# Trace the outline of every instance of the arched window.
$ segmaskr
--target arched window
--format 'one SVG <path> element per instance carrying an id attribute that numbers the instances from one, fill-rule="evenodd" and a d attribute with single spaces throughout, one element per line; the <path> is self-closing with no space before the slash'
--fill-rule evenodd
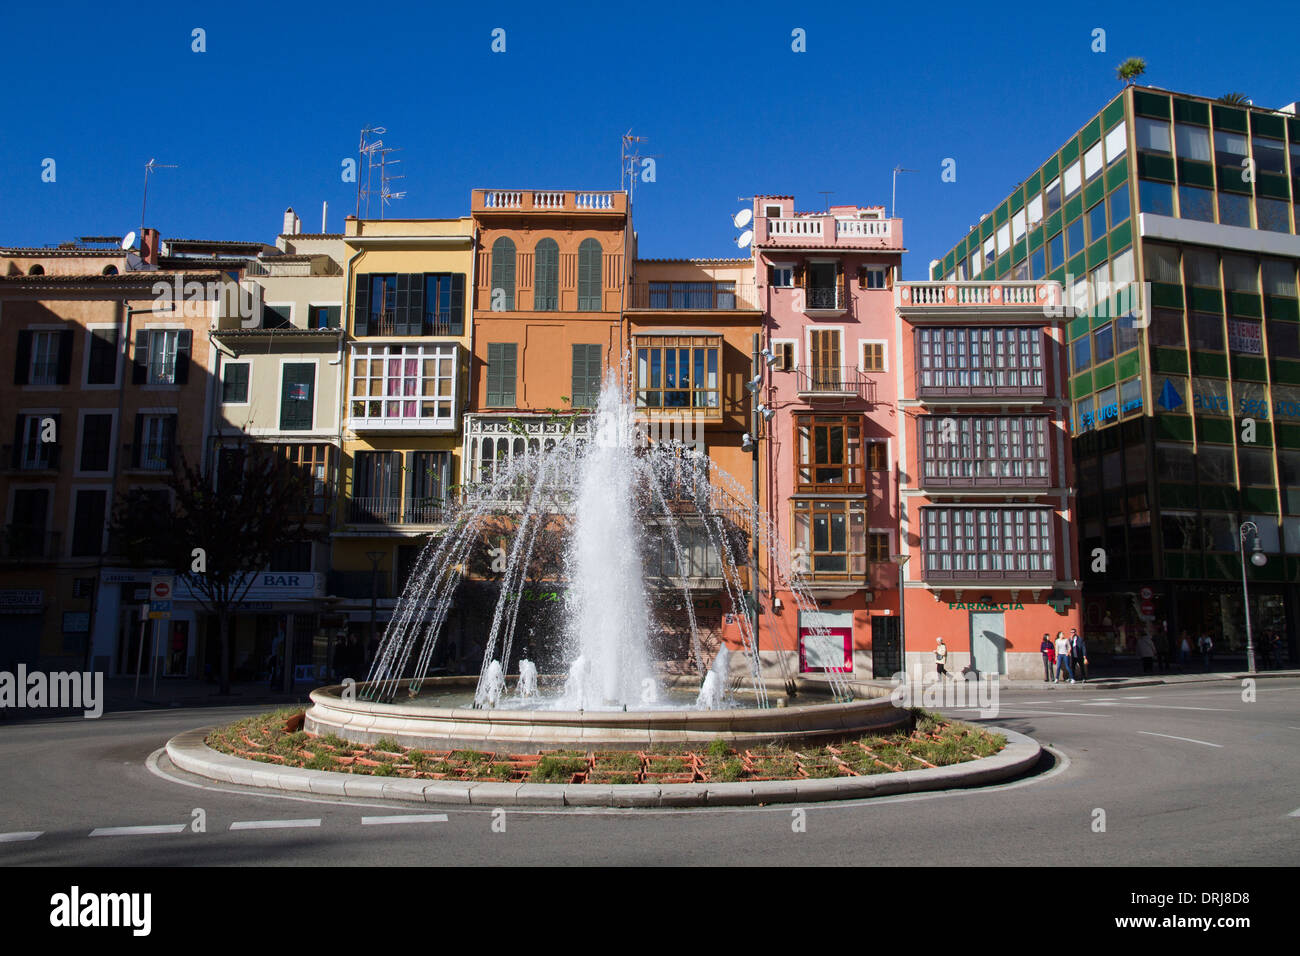
<path id="1" fill-rule="evenodd" d="M 40 264 L 34 264 L 29 268 L 28 275 L 33 276 L 45 275 L 45 271 Z"/>
<path id="2" fill-rule="evenodd" d="M 516 247 L 511 239 L 503 237 L 494 242 L 492 253 L 491 284 L 489 308 L 497 310 L 497 302 L 502 301 L 501 310 L 514 311 L 515 304 Z M 504 299 L 500 298 L 503 291 Z"/>
<path id="3" fill-rule="evenodd" d="M 118 270 L 116 266 L 110 264 L 104 267 L 102 274 L 106 276 L 116 275 L 118 274 Z"/>
<path id="4" fill-rule="evenodd" d="M 535 259 L 534 311 L 558 311 L 558 264 L 559 248 L 556 240 L 545 238 L 537 243 Z"/>
<path id="5" fill-rule="evenodd" d="M 602 306 L 601 283 L 601 245 L 595 238 L 588 238 L 580 244 L 578 256 L 578 310 L 583 311 L 600 311 Z"/>

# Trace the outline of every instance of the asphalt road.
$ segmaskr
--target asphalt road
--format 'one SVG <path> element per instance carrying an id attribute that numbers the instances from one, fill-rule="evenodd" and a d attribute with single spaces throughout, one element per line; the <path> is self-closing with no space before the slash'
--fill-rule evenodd
<path id="1" fill-rule="evenodd" d="M 1239 683 L 1229 681 L 1116 689 L 1079 685 L 1022 685 L 1002 693 L 1000 715 L 984 722 L 1029 734 L 1053 751 L 1037 774 L 1001 787 L 818 805 L 659 811 L 603 810 L 511 810 L 507 812 L 372 801 L 294 797 L 212 783 L 183 773 L 152 756 L 176 732 L 244 717 L 258 708 L 209 708 L 108 714 L 97 720 L 55 718 L 0 725 L 0 865 L 332 865 L 622 864 L 1103 865 L 1294 865 L 1300 861 L 1300 679 L 1259 680 L 1257 701 L 1244 703 Z M 205 831 L 194 832 L 195 810 L 203 810 Z M 795 810 L 806 811 L 805 830 L 797 833 Z M 112 831 L 124 827 L 162 828 L 163 832 Z"/>

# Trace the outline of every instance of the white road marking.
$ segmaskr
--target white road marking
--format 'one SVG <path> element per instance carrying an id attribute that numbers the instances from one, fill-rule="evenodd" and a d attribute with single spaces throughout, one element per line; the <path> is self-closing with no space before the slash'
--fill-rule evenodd
<path id="1" fill-rule="evenodd" d="M 1015 706 L 1008 708 L 999 708 L 996 718 L 1020 716 L 1061 716 L 1105 718 L 1110 715 L 1099 713 L 1086 713 L 1051 711 L 1024 710 L 1020 715 L 1009 712 L 1016 710 Z M 979 711 L 975 706 L 967 708 L 940 708 L 944 710 L 970 710 Z"/>
<path id="2" fill-rule="evenodd" d="M 1218 744 L 1195 739 L 1163 734 L 1141 731 L 1138 734 L 1161 737 L 1200 744 L 1221 749 L 1223 745 Z"/>
<path id="3" fill-rule="evenodd" d="M 417 823 L 436 823 L 447 822 L 448 818 L 446 814 L 404 814 L 402 815 L 372 816 L 362 816 L 361 821 L 362 825 L 379 825 Z"/>
<path id="4" fill-rule="evenodd" d="M 1293 811 L 1288 814 L 1289 817 L 1300 817 L 1300 809 L 1298 809 Z"/>
<path id="5" fill-rule="evenodd" d="M 19 831 L 21 832 L 0 833 L 0 842 L 17 842 L 34 840 L 42 836 L 44 831 Z"/>
<path id="6" fill-rule="evenodd" d="M 112 827 L 96 828 L 88 835 L 92 837 L 103 836 L 122 836 L 141 835 L 174 834 L 185 832 L 187 828 L 187 824 L 169 824 L 167 825 L 151 825 Z"/>
<path id="7" fill-rule="evenodd" d="M 230 824 L 229 830 L 277 829 L 282 828 L 303 828 L 320 827 L 322 822 L 320 818 L 312 819 L 294 819 L 247 821 L 237 821 Z"/>

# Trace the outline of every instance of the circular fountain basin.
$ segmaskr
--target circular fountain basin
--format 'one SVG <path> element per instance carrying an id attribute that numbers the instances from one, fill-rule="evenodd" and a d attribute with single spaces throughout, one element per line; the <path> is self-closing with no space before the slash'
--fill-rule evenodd
<path id="1" fill-rule="evenodd" d="M 476 709 L 466 706 L 437 706 L 438 699 L 461 690 L 474 691 L 476 677 L 432 677 L 424 682 L 421 697 L 384 704 L 360 699 L 368 685 L 356 684 L 354 700 L 343 697 L 343 686 L 330 686 L 311 691 L 312 706 L 306 712 L 305 729 L 315 734 L 332 734 L 357 743 L 373 744 L 382 738 L 392 738 L 405 747 L 433 750 L 471 749 L 495 752 L 528 753 L 560 749 L 593 750 L 632 750 L 702 748 L 719 737 L 736 749 L 771 743 L 820 743 L 868 733 L 886 733 L 907 724 L 908 714 L 885 696 L 843 702 L 831 699 L 822 684 L 798 681 L 797 695 L 778 707 L 786 692 L 775 682 L 769 691 L 769 707 L 741 706 L 720 710 L 670 709 L 575 711 L 506 708 Z M 667 697 L 690 686 L 698 686 L 698 678 L 666 678 Z"/>

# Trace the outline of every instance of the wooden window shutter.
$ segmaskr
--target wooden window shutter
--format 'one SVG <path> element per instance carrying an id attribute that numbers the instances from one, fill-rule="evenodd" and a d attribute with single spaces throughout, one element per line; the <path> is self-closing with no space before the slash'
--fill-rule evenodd
<path id="1" fill-rule="evenodd" d="M 132 467 L 139 468 L 142 460 L 142 447 L 144 431 L 145 416 L 138 413 L 135 417 L 131 461 Z"/>
<path id="2" fill-rule="evenodd" d="M 177 350 L 175 360 L 175 384 L 187 384 L 188 376 L 192 346 L 192 330 L 186 329 L 179 331 L 177 339 Z"/>
<path id="3" fill-rule="evenodd" d="M 864 266 L 859 266 L 858 271 L 858 287 L 864 290 L 867 286 L 867 268 Z"/>
<path id="4" fill-rule="evenodd" d="M 148 370 L 149 332 L 145 330 L 137 330 L 135 337 L 135 344 L 133 358 L 132 380 L 134 384 L 143 384 L 147 382 Z"/>
<path id="5" fill-rule="evenodd" d="M 451 291 L 450 316 L 453 334 L 463 334 L 465 288 L 465 282 L 466 276 L 462 273 L 452 275 Z"/>
<path id="6" fill-rule="evenodd" d="M 14 382 L 17 386 L 28 384 L 32 345 L 32 337 L 33 333 L 29 330 L 20 330 L 18 334 L 16 353 L 15 375 Z"/>
<path id="7" fill-rule="evenodd" d="M 371 276 L 367 274 L 357 275 L 355 294 L 353 329 L 353 335 L 358 336 L 364 336 L 369 334 L 369 316 L 371 289 Z"/>
<path id="8" fill-rule="evenodd" d="M 58 351 L 56 384 L 69 384 L 70 380 L 74 334 L 73 330 L 64 330 L 59 333 L 58 344 Z"/>

